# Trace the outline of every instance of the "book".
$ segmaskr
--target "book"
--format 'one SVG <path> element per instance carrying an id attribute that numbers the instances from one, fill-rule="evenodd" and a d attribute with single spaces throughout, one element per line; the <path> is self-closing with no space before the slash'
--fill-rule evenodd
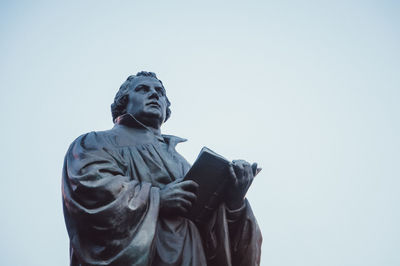
<path id="1" fill-rule="evenodd" d="M 209 219 L 213 212 L 223 200 L 225 191 L 230 178 L 230 174 L 229 169 L 231 162 L 222 156 L 216 153 L 207 147 L 203 147 L 194 163 L 185 176 L 183 180 L 194 180 L 199 186 L 197 192 L 197 199 L 190 210 L 185 216 L 198 224 L 203 224 Z M 261 169 L 257 168 L 257 164 L 253 164 L 252 169 L 253 169 L 254 177 Z"/>

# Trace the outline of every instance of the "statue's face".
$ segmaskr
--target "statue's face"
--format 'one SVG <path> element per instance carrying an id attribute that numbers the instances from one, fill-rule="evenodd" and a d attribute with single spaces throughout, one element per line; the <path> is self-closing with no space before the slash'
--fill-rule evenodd
<path id="1" fill-rule="evenodd" d="M 165 119 L 167 106 L 166 97 L 165 91 L 162 85 L 157 79 L 150 77 L 139 76 L 134 79 L 129 92 L 129 101 L 127 107 L 127 112 L 133 115 L 137 119 L 144 124 L 152 127 L 159 128 Z"/>

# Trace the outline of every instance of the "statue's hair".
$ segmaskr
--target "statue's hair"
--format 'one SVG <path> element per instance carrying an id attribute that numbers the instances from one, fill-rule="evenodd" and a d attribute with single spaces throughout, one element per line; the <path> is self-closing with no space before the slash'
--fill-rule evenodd
<path id="1" fill-rule="evenodd" d="M 114 101 L 111 105 L 111 110 L 113 122 L 114 122 L 117 117 L 126 113 L 127 109 L 129 90 L 130 92 L 131 86 L 135 78 L 142 76 L 147 77 L 151 77 L 156 79 L 160 82 L 164 89 L 165 89 L 161 80 L 158 79 L 155 73 L 151 72 L 142 71 L 140 72 L 139 72 L 135 75 L 130 75 L 127 79 L 120 87 L 116 95 L 115 96 Z M 171 105 L 169 99 L 165 95 L 167 104 L 166 117 L 164 121 L 165 122 L 169 118 L 171 114 L 170 105 Z"/>

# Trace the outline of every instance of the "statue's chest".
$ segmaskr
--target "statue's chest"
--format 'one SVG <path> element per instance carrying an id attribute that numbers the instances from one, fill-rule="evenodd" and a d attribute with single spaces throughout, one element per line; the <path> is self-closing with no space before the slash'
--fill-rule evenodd
<path id="1" fill-rule="evenodd" d="M 144 145 L 140 147 L 132 147 L 127 150 L 125 150 L 123 156 L 127 166 L 126 173 L 133 180 L 137 180 L 141 182 L 146 182 L 150 183 L 154 186 L 162 188 L 167 184 L 175 180 L 183 177 L 185 173 L 186 163 L 176 151 L 168 151 L 167 146 L 157 145 Z"/>

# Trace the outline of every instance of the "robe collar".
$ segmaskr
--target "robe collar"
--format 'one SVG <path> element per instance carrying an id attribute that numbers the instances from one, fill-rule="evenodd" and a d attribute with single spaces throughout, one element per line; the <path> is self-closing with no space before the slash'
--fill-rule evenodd
<path id="1" fill-rule="evenodd" d="M 167 135 L 163 134 L 160 136 L 155 135 L 149 128 L 139 121 L 132 115 L 128 113 L 122 115 L 117 117 L 113 122 L 117 125 L 122 125 L 133 128 L 138 128 L 145 129 L 149 131 L 159 140 L 168 144 L 174 147 L 179 143 L 187 141 L 187 139 L 172 135 Z"/>

